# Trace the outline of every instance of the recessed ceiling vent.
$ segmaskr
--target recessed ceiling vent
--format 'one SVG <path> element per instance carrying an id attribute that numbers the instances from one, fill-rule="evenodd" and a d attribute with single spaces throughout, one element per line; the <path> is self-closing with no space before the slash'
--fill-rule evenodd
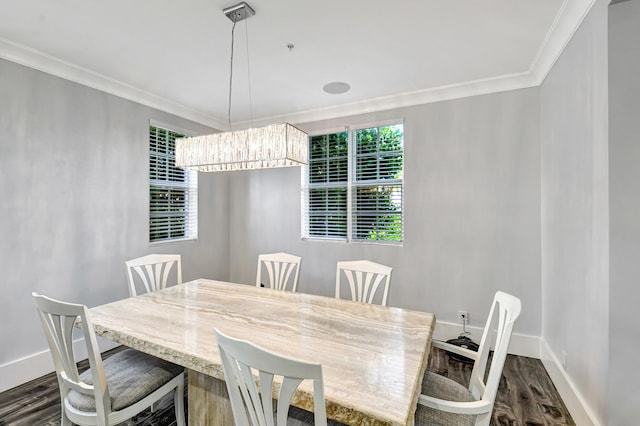
<path id="1" fill-rule="evenodd" d="M 326 84 L 323 88 L 323 89 L 326 93 L 333 94 L 340 94 L 345 93 L 350 90 L 350 85 L 344 82 L 333 82 Z"/>

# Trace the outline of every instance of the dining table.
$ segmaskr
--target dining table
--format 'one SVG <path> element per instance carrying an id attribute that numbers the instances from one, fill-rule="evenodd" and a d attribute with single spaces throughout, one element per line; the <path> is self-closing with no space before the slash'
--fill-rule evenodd
<path id="1" fill-rule="evenodd" d="M 91 308 L 90 312 L 96 333 L 105 338 L 185 367 L 188 372 L 188 425 L 233 425 L 233 417 L 215 336 L 214 328 L 234 337 L 248 340 L 261 347 L 288 357 L 322 364 L 327 417 L 347 425 L 412 425 L 423 378 L 426 369 L 435 321 L 433 313 L 363 303 L 304 293 L 274 290 L 250 285 L 205 279 L 192 281 Z M 311 382 L 303 381 L 290 404 L 313 412 L 313 388 Z"/>

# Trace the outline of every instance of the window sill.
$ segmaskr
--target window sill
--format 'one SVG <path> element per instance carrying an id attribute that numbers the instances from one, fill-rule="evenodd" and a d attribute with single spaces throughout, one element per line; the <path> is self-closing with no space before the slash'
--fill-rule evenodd
<path id="1" fill-rule="evenodd" d="M 367 245 L 383 246 L 392 247 L 403 247 L 404 243 L 403 241 L 399 242 L 391 241 L 381 241 L 353 240 L 337 239 L 314 237 L 302 237 L 301 240 L 304 241 L 313 242 L 336 243 L 348 244 Z"/>
<path id="2" fill-rule="evenodd" d="M 192 241 L 193 242 L 197 241 L 197 237 L 192 237 L 194 238 L 189 237 L 191 238 L 185 238 L 175 239 L 156 241 L 149 242 L 149 246 L 151 247 L 164 245 L 176 243 L 188 242 Z"/>

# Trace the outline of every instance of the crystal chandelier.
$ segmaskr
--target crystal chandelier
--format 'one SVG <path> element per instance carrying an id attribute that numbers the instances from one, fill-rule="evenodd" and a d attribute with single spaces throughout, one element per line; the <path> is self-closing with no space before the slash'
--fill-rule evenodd
<path id="1" fill-rule="evenodd" d="M 307 164 L 308 152 L 308 137 L 306 133 L 288 123 L 256 128 L 252 128 L 180 139 L 176 139 L 176 150 L 175 155 L 177 167 L 205 172 L 243 170 L 295 166 Z M 222 10 L 233 23 L 231 53 L 231 67 L 229 91 L 229 127 L 231 127 L 230 113 L 231 107 L 231 85 L 233 70 L 233 33 L 236 23 L 254 15 L 256 13 L 247 3 L 243 2 L 237 5 Z"/>

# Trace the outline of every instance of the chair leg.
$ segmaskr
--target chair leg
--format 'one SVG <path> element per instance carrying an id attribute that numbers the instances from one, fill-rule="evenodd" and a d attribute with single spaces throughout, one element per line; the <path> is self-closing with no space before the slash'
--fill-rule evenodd
<path id="1" fill-rule="evenodd" d="M 487 413 L 480 414 L 477 416 L 475 425 L 480 426 L 489 426 L 490 424 L 491 419 L 493 410 Z"/>
<path id="2" fill-rule="evenodd" d="M 177 386 L 174 390 L 174 396 L 175 414 L 176 418 L 177 426 L 185 426 L 184 396 L 184 379 L 182 378 L 179 382 Z"/>
<path id="3" fill-rule="evenodd" d="M 61 425 L 62 426 L 73 426 L 73 424 L 69 418 L 67 417 L 64 405 L 64 402 L 62 405 Z"/>

